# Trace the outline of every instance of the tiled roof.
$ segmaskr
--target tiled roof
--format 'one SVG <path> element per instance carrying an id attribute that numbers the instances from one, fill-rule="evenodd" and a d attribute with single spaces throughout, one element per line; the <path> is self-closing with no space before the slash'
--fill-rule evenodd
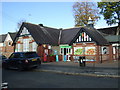
<path id="1" fill-rule="evenodd" d="M 114 27 L 103 28 L 97 29 L 97 30 L 103 33 L 110 35 L 116 35 L 117 29 L 118 26 L 116 26 Z M 120 34 L 120 33 L 119 32 L 119 34 Z"/>
<path id="2" fill-rule="evenodd" d="M 62 30 L 61 40 L 61 44 L 70 44 L 71 42 L 74 38 L 80 31 L 81 28 L 69 28 L 71 29 L 66 29 Z"/>
<path id="3" fill-rule="evenodd" d="M 0 43 L 3 43 L 7 35 L 8 34 L 4 34 L 0 35 Z"/>
<path id="4" fill-rule="evenodd" d="M 89 29 L 86 27 L 83 28 L 83 29 L 93 40 L 94 41 L 99 45 L 109 45 L 110 44 L 104 37 L 97 29 L 93 28 L 94 29 Z"/>
<path id="5" fill-rule="evenodd" d="M 86 27 L 81 27 L 77 28 L 73 28 L 64 30 L 63 31 L 61 38 L 61 44 L 71 44 L 76 40 L 79 35 L 79 33 L 83 31 L 87 33 L 89 36 L 89 38 L 90 36 L 95 43 L 96 41 L 96 44 L 101 45 L 108 45 L 109 43 L 102 35 L 98 30 L 94 29 L 89 29 Z"/>
<path id="6" fill-rule="evenodd" d="M 24 26 L 25 27 L 26 27 L 38 45 L 39 44 L 47 44 L 54 45 L 58 45 L 58 42 L 60 30 L 58 29 L 48 27 L 39 25 L 32 24 L 30 23 L 23 23 L 17 35 L 18 37 L 20 34 L 20 33 Z"/>
<path id="7" fill-rule="evenodd" d="M 26 27 L 38 45 L 39 44 L 48 44 L 52 45 L 67 44 L 73 44 L 73 43 L 77 38 L 79 35 L 79 34 L 82 30 L 88 34 L 90 38 L 91 36 L 92 40 L 96 42 L 96 44 L 101 45 L 106 45 L 110 44 L 108 42 L 98 30 L 94 29 L 89 29 L 86 27 L 81 27 L 66 29 L 62 30 L 48 27 L 40 25 L 33 24 L 29 23 L 23 23 L 19 31 L 16 36 L 15 41 L 14 39 L 14 44 L 17 40 L 17 36 L 18 38 L 20 34 L 24 27 Z"/>
<path id="8" fill-rule="evenodd" d="M 13 41 L 15 37 L 17 33 L 17 32 L 8 32 L 12 39 Z"/>

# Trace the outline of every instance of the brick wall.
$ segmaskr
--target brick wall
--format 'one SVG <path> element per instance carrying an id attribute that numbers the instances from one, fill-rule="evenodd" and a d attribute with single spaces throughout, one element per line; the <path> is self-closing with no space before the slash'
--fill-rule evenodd
<path id="1" fill-rule="evenodd" d="M 7 57 L 9 57 L 14 51 L 14 46 L 12 46 L 12 41 L 11 44 L 8 45 L 8 42 L 5 42 L 5 46 L 1 47 L 2 53 L 4 55 Z"/>

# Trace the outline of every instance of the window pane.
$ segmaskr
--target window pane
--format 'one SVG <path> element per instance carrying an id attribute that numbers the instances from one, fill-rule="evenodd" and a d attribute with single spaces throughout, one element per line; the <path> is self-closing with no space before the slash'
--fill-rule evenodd
<path id="1" fill-rule="evenodd" d="M 32 51 L 36 51 L 37 47 L 37 46 L 36 42 L 33 42 L 32 45 Z"/>
<path id="2" fill-rule="evenodd" d="M 29 39 L 23 39 L 23 51 L 29 51 Z"/>

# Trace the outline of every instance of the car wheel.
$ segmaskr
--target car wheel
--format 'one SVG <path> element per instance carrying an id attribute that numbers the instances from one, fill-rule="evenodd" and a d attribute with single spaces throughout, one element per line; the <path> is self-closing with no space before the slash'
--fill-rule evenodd
<path id="1" fill-rule="evenodd" d="M 18 67 L 18 71 L 23 71 L 23 68 L 21 64 L 19 64 Z"/>
<path id="2" fill-rule="evenodd" d="M 9 69 L 9 66 L 6 64 L 2 64 L 2 68 L 7 69 Z"/>

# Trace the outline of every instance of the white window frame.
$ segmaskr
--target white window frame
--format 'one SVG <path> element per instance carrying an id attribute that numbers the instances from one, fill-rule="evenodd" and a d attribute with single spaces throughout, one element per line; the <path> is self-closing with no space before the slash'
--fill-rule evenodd
<path id="1" fill-rule="evenodd" d="M 28 30 L 24 27 L 24 29 L 22 31 L 21 35 L 29 34 Z"/>
<path id="2" fill-rule="evenodd" d="M 8 46 L 11 46 L 11 42 L 9 40 L 8 42 Z"/>
<path id="3" fill-rule="evenodd" d="M 24 52 L 29 51 L 29 38 L 25 39 L 23 39 L 23 50 Z"/>
<path id="4" fill-rule="evenodd" d="M 20 52 L 21 50 L 21 44 L 17 44 L 17 52 Z"/>
<path id="5" fill-rule="evenodd" d="M 37 50 L 37 46 L 36 42 L 33 42 L 32 45 L 32 51 L 36 51 Z"/>

